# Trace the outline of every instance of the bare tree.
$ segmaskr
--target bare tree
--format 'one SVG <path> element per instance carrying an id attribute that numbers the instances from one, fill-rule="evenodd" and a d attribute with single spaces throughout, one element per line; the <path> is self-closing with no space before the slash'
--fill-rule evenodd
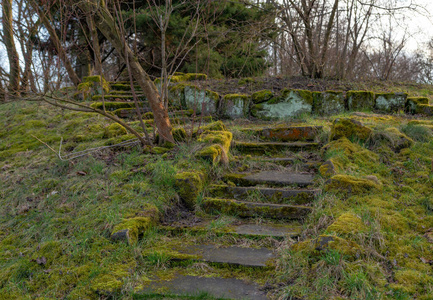
<path id="1" fill-rule="evenodd" d="M 9 85 L 8 90 L 13 94 L 19 94 L 20 80 L 20 69 L 19 56 L 15 45 L 13 31 L 12 18 L 12 0 L 2 0 L 2 15 L 3 13 L 2 24 L 4 33 L 3 36 L 3 40 L 7 51 L 10 71 L 9 72 Z"/>

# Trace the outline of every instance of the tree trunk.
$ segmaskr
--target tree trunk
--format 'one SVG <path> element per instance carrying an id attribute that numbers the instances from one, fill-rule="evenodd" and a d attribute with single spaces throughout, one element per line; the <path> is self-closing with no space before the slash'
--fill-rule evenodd
<path id="1" fill-rule="evenodd" d="M 136 56 L 124 40 L 124 37 L 120 36 L 120 29 L 116 26 L 115 21 L 104 3 L 97 0 L 88 0 L 77 3 L 81 10 L 88 14 L 94 11 L 94 21 L 98 28 L 109 41 L 126 62 L 128 60 L 133 76 L 143 91 L 148 100 L 154 116 L 155 123 L 161 137 L 165 140 L 174 143 L 171 126 L 167 111 L 161 101 L 160 96 L 154 83 L 150 80 L 149 76 L 140 65 Z"/>
<path id="2" fill-rule="evenodd" d="M 42 22 L 46 28 L 50 35 L 50 38 L 52 41 L 60 58 L 64 65 L 72 82 L 76 87 L 81 82 L 74 70 L 69 59 L 66 54 L 65 50 L 61 45 L 60 41 L 55 29 L 51 24 L 47 14 L 41 11 L 39 6 L 35 1 L 31 1 L 32 6 L 37 12 Z"/>
<path id="3" fill-rule="evenodd" d="M 15 44 L 13 35 L 12 18 L 12 0 L 2 0 L 2 12 L 3 16 L 2 20 L 3 32 L 4 32 L 3 37 L 4 43 L 6 47 L 9 63 L 10 68 L 9 77 L 9 91 L 13 94 L 19 94 L 20 80 L 20 73 L 19 56 Z"/>

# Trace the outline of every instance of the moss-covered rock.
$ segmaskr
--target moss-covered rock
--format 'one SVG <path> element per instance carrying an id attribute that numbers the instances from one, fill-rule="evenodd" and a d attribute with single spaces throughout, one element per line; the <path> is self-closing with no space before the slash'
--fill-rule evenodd
<path id="1" fill-rule="evenodd" d="M 121 136 L 127 134 L 127 130 L 121 125 L 117 123 L 113 123 L 111 124 L 105 128 L 104 129 L 104 137 L 107 138 L 111 138 Z"/>
<path id="2" fill-rule="evenodd" d="M 381 190 L 382 187 L 374 181 L 370 179 L 366 178 L 359 178 L 349 175 L 335 175 L 325 183 L 325 191 L 329 191 L 340 192 L 346 194 L 360 194 L 369 192 L 375 190 Z"/>
<path id="3" fill-rule="evenodd" d="M 216 114 L 219 103 L 219 96 L 217 93 L 207 90 L 201 89 L 193 85 L 185 85 L 184 89 L 183 107 L 187 109 L 193 109 L 197 114 L 208 115 Z"/>
<path id="4" fill-rule="evenodd" d="M 262 90 L 257 92 L 256 92 L 251 95 L 252 102 L 255 104 L 259 104 L 265 102 L 269 100 L 274 96 L 272 91 L 268 90 Z"/>
<path id="5" fill-rule="evenodd" d="M 433 105 L 423 104 L 419 104 L 417 108 L 417 113 L 428 116 L 433 116 Z"/>
<path id="6" fill-rule="evenodd" d="M 374 109 L 375 101 L 375 95 L 373 92 L 367 91 L 352 91 L 354 90 L 346 92 L 347 106 L 349 111 L 370 110 Z"/>
<path id="7" fill-rule="evenodd" d="M 313 113 L 320 115 L 326 115 L 339 114 L 345 110 L 345 98 L 343 92 L 327 91 L 325 92 L 313 92 Z"/>
<path id="8" fill-rule="evenodd" d="M 158 210 L 155 206 L 151 204 L 147 204 L 143 210 L 138 216 L 124 219 L 123 221 L 114 227 L 112 231 L 111 238 L 114 241 L 124 241 L 130 244 L 135 244 L 138 240 L 139 235 L 143 233 L 153 227 L 158 222 L 159 218 L 159 214 Z"/>
<path id="9" fill-rule="evenodd" d="M 395 112 L 399 110 L 404 110 L 408 94 L 404 93 L 379 93 L 375 95 L 375 109 L 385 112 Z"/>
<path id="10" fill-rule="evenodd" d="M 321 253 L 329 250 L 333 250 L 338 252 L 345 256 L 352 259 L 357 257 L 362 253 L 362 249 L 358 244 L 354 242 L 337 236 L 331 235 L 321 235 L 317 238 L 308 240 L 293 245 L 292 248 L 293 251 L 298 251 L 307 252 L 314 256 L 320 255 Z"/>
<path id="11" fill-rule="evenodd" d="M 337 218 L 325 231 L 329 233 L 335 233 L 344 236 L 348 236 L 356 234 L 361 232 L 365 232 L 367 229 L 366 225 L 362 222 L 361 218 L 356 215 L 352 213 L 344 213 Z"/>
<path id="12" fill-rule="evenodd" d="M 223 97 L 221 104 L 221 109 L 220 114 L 224 117 L 232 119 L 243 118 L 247 117 L 249 112 L 250 98 L 249 96 L 241 94 L 228 94 Z"/>
<path id="13" fill-rule="evenodd" d="M 105 103 L 105 107 L 106 111 L 114 111 L 119 109 L 134 108 L 135 108 L 135 104 L 132 102 L 104 102 L 106 103 L 100 102 L 96 102 L 89 105 L 93 108 L 103 110 Z"/>
<path id="14" fill-rule="evenodd" d="M 333 123 L 331 130 L 331 134 L 330 139 L 335 140 L 345 137 L 349 139 L 353 139 L 353 138 L 357 139 L 361 141 L 365 141 L 371 135 L 372 131 L 369 127 L 365 126 L 360 122 L 354 119 L 346 118 L 337 118 Z"/>
<path id="15" fill-rule="evenodd" d="M 251 109 L 251 114 L 255 117 L 266 120 L 281 120 L 294 118 L 299 116 L 303 114 L 311 114 L 313 106 L 313 99 L 311 91 L 301 90 L 291 90 L 285 89 L 281 91 L 281 96 L 277 98 L 274 98 L 264 103 L 254 105 Z"/>
<path id="16" fill-rule="evenodd" d="M 380 130 L 374 131 L 369 140 L 370 147 L 374 149 L 378 148 L 382 146 L 387 146 L 395 152 L 400 152 L 402 149 L 411 147 L 414 141 L 406 135 L 398 130 L 397 128 L 393 127 L 389 127 L 384 130 Z"/>
<path id="17" fill-rule="evenodd" d="M 415 114 L 420 113 L 420 109 L 419 105 L 428 105 L 429 103 L 429 99 L 426 97 L 408 97 L 405 106 L 405 111 L 408 113 Z"/>
<path id="18" fill-rule="evenodd" d="M 198 141 L 210 144 L 217 144 L 221 145 L 226 153 L 228 153 L 229 152 L 232 139 L 233 136 L 231 132 L 227 131 L 206 131 L 199 137 Z"/>
<path id="19" fill-rule="evenodd" d="M 326 161 L 319 167 L 319 173 L 324 177 L 330 177 L 336 174 L 336 168 L 334 163 L 332 159 L 330 159 Z"/>
<path id="20" fill-rule="evenodd" d="M 197 198 L 202 191 L 204 186 L 204 181 L 205 177 L 203 173 L 199 171 L 188 171 L 186 172 L 177 173 L 175 177 L 175 188 L 177 192 L 181 199 L 184 203 L 190 210 L 194 210 L 197 200 Z"/>

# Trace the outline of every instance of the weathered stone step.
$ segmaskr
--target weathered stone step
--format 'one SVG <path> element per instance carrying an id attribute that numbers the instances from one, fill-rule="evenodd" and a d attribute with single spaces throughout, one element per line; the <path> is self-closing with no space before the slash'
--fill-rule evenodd
<path id="1" fill-rule="evenodd" d="M 288 143 L 282 142 L 248 142 L 234 141 L 234 148 L 243 153 L 254 154 L 256 155 L 271 154 L 277 153 L 283 151 L 304 151 L 317 149 L 319 146 L 319 144 L 314 142 L 292 142 Z"/>
<path id="2" fill-rule="evenodd" d="M 264 268 L 269 267 L 273 267 L 273 261 L 275 258 L 275 254 L 270 249 L 264 248 L 247 248 L 234 246 L 222 247 L 211 244 L 206 245 L 196 245 L 180 246 L 172 249 L 180 254 L 178 258 L 176 256 L 173 252 L 173 258 L 181 260 L 186 259 L 191 259 L 208 263 L 225 264 L 248 267 L 259 267 Z"/>
<path id="3" fill-rule="evenodd" d="M 192 226 L 187 226 L 180 224 L 172 224 L 169 226 L 158 226 L 159 230 L 171 232 L 177 235 L 184 233 L 192 234 L 195 233 L 207 233 L 211 231 L 218 235 L 222 235 L 233 234 L 241 236 L 258 238 L 261 237 L 271 237 L 275 238 L 294 237 L 299 236 L 302 230 L 302 226 L 298 223 L 294 222 L 287 224 L 259 224 L 248 222 L 242 222 L 236 221 L 236 224 L 228 224 L 225 226 L 214 228 L 209 220 Z"/>
<path id="4" fill-rule="evenodd" d="M 205 212 L 210 213 L 221 213 L 243 217 L 261 217 L 277 219 L 302 219 L 311 212 L 312 208 L 304 206 L 288 205 L 282 204 L 262 203 L 242 201 L 231 199 L 211 198 L 204 198 L 202 206 Z"/>
<path id="5" fill-rule="evenodd" d="M 146 299 L 146 294 L 158 294 L 162 296 L 169 296 L 173 295 L 184 296 L 188 296 L 192 299 L 205 293 L 217 298 L 230 299 L 267 300 L 267 298 L 264 292 L 260 291 L 258 285 L 247 283 L 241 280 L 233 278 L 205 277 L 179 275 L 173 279 L 153 281 L 138 295 L 138 297 L 134 296 L 134 299 Z M 200 299 L 204 299 L 202 296 Z"/>
<path id="6" fill-rule="evenodd" d="M 274 128 L 247 129 L 242 129 L 241 131 L 257 136 L 261 139 L 265 140 L 286 142 L 291 141 L 313 141 L 318 134 L 322 131 L 323 127 L 321 126 L 278 126 Z"/>
<path id="7" fill-rule="evenodd" d="M 123 93 L 121 94 L 108 94 L 104 95 L 105 102 L 106 101 L 134 101 L 134 98 L 132 94 L 127 94 Z M 146 97 L 142 94 L 137 94 L 137 100 L 140 101 L 146 101 Z M 102 95 L 94 95 L 93 97 L 92 95 L 92 100 L 97 101 L 102 101 Z"/>
<path id="8" fill-rule="evenodd" d="M 210 196 L 221 198 L 231 198 L 239 200 L 247 198 L 254 198 L 258 197 L 272 203 L 285 204 L 296 204 L 300 205 L 310 203 L 321 192 L 316 189 L 300 189 L 298 190 L 294 189 L 286 190 L 288 189 L 252 187 L 234 187 L 226 185 L 211 185 L 208 191 L 209 191 Z"/>
<path id="9" fill-rule="evenodd" d="M 291 185 L 306 186 L 310 185 L 314 183 L 314 176 L 310 174 L 293 173 L 289 173 L 276 171 L 262 171 L 264 172 L 252 173 L 233 173 L 224 175 L 223 180 L 229 183 L 229 181 L 241 186 L 252 186 L 260 184 L 263 184 L 279 186 L 287 186 Z"/>

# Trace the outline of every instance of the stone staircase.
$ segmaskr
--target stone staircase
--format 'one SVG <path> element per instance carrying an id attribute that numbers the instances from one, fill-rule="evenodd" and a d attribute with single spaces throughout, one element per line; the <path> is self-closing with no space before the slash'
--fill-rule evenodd
<path id="1" fill-rule="evenodd" d="M 276 130 L 268 129 L 244 129 L 248 133 L 253 132 L 251 137 L 260 140 L 254 142 L 243 140 L 234 142 L 233 151 L 242 162 L 248 162 L 248 167 L 239 172 L 225 174 L 219 182 L 215 182 L 208 187 L 200 204 L 201 209 L 194 214 L 195 222 L 184 222 L 180 220 L 161 226 L 159 230 L 165 230 L 171 239 L 167 244 L 171 259 L 185 268 L 178 269 L 170 279 L 156 278 L 140 293 L 149 293 L 163 295 L 196 295 L 202 293 L 218 298 L 231 299 L 271 299 L 266 290 L 274 288 L 271 281 L 278 257 L 276 249 L 285 238 L 297 238 L 301 233 L 303 220 L 312 210 L 312 203 L 320 192 L 315 181 L 315 167 L 319 162 L 318 156 L 311 153 L 320 145 L 313 141 L 322 128 L 311 126 L 287 126 Z M 212 268 L 211 274 L 191 275 L 186 271 L 188 265 L 204 263 Z M 298 158 L 301 153 L 317 158 L 313 163 Z M 296 161 L 299 170 L 295 170 L 293 166 Z"/>

